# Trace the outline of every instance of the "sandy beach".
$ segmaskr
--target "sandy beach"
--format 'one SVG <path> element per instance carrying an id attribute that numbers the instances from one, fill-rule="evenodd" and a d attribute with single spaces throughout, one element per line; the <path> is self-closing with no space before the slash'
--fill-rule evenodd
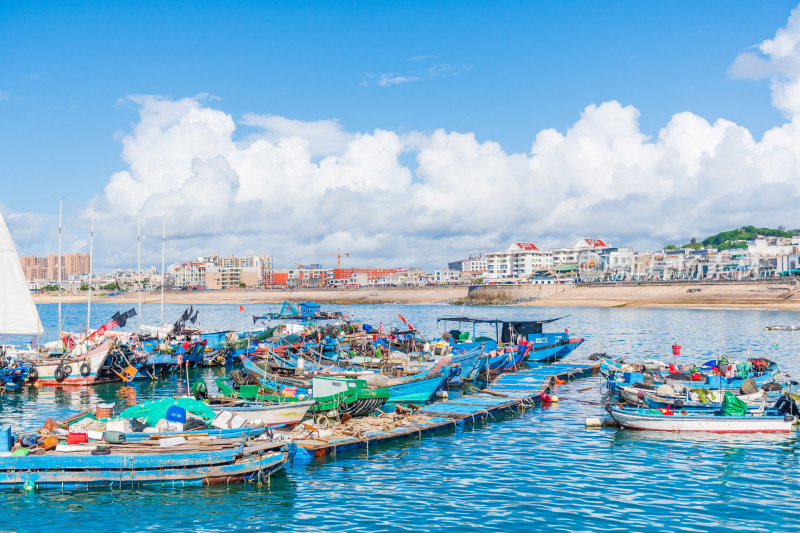
<path id="1" fill-rule="evenodd" d="M 622 284 L 511 286 L 484 286 L 471 288 L 466 286 L 397 287 L 334 289 L 195 291 L 166 292 L 165 303 L 195 304 L 210 303 L 280 303 L 287 299 L 294 302 L 309 301 L 332 304 L 369 304 L 390 303 L 413 304 L 436 304 L 449 303 L 551 306 L 618 307 L 699 307 L 760 308 L 800 310 L 800 286 L 781 281 L 769 282 Z M 135 303 L 139 300 L 136 291 L 112 296 L 103 293 L 93 294 L 92 301 L 99 303 Z M 85 302 L 88 297 L 84 294 L 63 294 L 63 302 Z M 54 294 L 33 296 L 36 303 L 53 303 L 58 300 Z M 143 293 L 143 303 L 156 303 L 160 301 L 160 293 Z"/>

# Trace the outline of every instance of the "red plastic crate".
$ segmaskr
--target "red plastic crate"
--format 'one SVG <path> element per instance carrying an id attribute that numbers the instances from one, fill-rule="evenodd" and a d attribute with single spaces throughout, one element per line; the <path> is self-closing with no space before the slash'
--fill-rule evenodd
<path id="1" fill-rule="evenodd" d="M 67 444 L 82 444 L 88 442 L 88 433 L 70 433 L 67 437 Z"/>

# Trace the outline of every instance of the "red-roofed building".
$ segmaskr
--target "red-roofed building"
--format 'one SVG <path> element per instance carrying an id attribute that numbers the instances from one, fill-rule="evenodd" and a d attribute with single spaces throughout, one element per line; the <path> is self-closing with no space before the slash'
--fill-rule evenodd
<path id="1" fill-rule="evenodd" d="M 583 249 L 588 248 L 592 249 L 603 248 L 611 247 L 611 245 L 604 241 L 600 239 L 588 238 L 581 238 L 572 248 L 579 249 Z"/>

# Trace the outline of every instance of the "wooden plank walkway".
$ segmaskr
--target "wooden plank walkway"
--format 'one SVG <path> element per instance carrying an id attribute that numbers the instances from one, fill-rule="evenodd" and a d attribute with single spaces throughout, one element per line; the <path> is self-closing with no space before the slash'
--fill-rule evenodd
<path id="1" fill-rule="evenodd" d="M 540 395 L 548 390 L 555 379 L 566 381 L 586 376 L 598 371 L 601 364 L 588 362 L 561 363 L 542 365 L 518 372 L 501 375 L 487 390 L 428 405 L 420 409 L 420 414 L 432 417 L 423 422 L 415 422 L 410 426 L 398 427 L 392 430 L 368 433 L 361 437 L 338 438 L 326 441 L 314 439 L 302 439 L 293 441 L 300 450 L 305 450 L 308 456 L 319 457 L 371 446 L 404 438 L 419 437 L 437 431 L 454 428 L 505 412 L 523 409 L 540 403 Z"/>

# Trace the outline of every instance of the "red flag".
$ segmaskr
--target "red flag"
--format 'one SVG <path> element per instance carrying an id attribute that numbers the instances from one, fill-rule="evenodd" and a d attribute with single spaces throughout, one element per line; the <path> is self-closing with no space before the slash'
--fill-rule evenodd
<path id="1" fill-rule="evenodd" d="M 240 305 L 239 308 L 240 312 L 244 312 L 245 310 L 245 308 L 244 307 Z"/>
<path id="2" fill-rule="evenodd" d="M 189 341 L 185 341 L 182 345 L 183 349 L 187 352 L 190 345 Z"/>
<path id="3" fill-rule="evenodd" d="M 398 313 L 398 316 L 405 325 L 410 329 L 414 329 L 410 324 L 405 318 L 402 314 Z"/>

